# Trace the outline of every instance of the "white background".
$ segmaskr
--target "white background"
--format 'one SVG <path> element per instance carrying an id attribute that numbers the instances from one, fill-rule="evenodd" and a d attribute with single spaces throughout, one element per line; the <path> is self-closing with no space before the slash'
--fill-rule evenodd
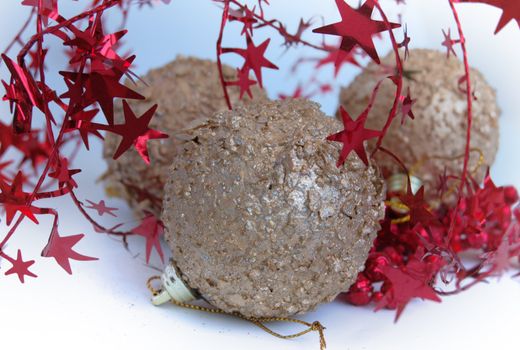
<path id="1" fill-rule="evenodd" d="M 139 238 L 131 238 L 129 251 L 124 250 L 120 242 L 104 235 L 95 234 L 67 199 L 51 202 L 61 210 L 61 235 L 85 233 L 86 237 L 75 247 L 79 252 L 100 258 L 95 262 L 72 262 L 73 275 L 69 276 L 51 259 L 42 259 L 40 253 L 48 236 L 50 221 L 43 218 L 39 226 L 26 222 L 6 249 L 13 257 L 20 246 L 26 259 L 36 259 L 36 264 L 31 268 L 39 277 L 20 284 L 16 277 L 2 275 L 8 264 L 0 262 L 0 348 L 109 349 L 142 349 L 162 347 L 168 349 L 318 349 L 317 335 L 309 335 L 291 342 L 274 338 L 247 323 L 223 316 L 210 315 L 168 306 L 157 308 L 151 306 L 144 280 L 158 272 L 144 264 L 144 242 Z M 441 304 L 417 301 L 410 303 L 397 325 L 393 323 L 394 311 L 373 312 L 371 308 L 357 308 L 338 302 L 322 306 L 315 312 L 302 316 L 307 321 L 320 320 L 327 328 L 326 333 L 329 349 L 373 350 L 394 349 L 519 349 L 518 326 L 520 322 L 520 281 L 505 277 L 456 296 L 445 298 Z M 492 171 L 497 184 L 514 184 L 520 188 L 520 166 L 517 153 L 520 146 L 520 105 L 518 101 L 518 79 L 520 75 L 520 32 L 513 21 L 497 36 L 492 36 L 501 11 L 484 5 L 458 5 L 467 36 L 471 64 L 480 69 L 498 92 L 498 100 L 502 110 L 500 151 Z M 173 0 L 169 6 L 161 5 L 134 11 L 129 21 L 127 41 L 138 56 L 136 72 L 143 73 L 150 68 L 164 64 L 180 53 L 214 59 L 214 48 L 220 12 L 209 0 Z M 447 1 L 431 0 L 408 0 L 405 16 L 413 47 L 441 48 L 442 28 L 455 30 Z M 339 18 L 333 0 L 271 0 L 272 8 L 267 14 L 285 20 L 293 31 L 300 17 L 308 18 L 316 14 L 323 15 L 327 24 Z M 80 155 L 83 171 L 77 178 L 81 184 L 80 198 L 96 201 L 104 198 L 102 186 L 95 181 L 105 168 L 99 143 L 94 143 L 93 149 Z M 282 56 L 278 41 L 274 38 L 267 55 L 280 66 L 281 72 L 265 72 L 267 89 L 273 97 L 280 91 L 291 92 L 299 79 L 288 79 L 287 72 L 294 58 L 302 54 L 301 50 Z M 0 49 L 4 47 L 25 18 L 26 9 L 18 5 L 20 0 L 0 1 Z M 117 220 L 101 220 L 108 225 L 122 221 L 132 224 L 132 215 L 122 201 L 110 200 L 108 205 L 120 207 Z M 324 111 L 330 114 L 335 110 L 337 101 L 333 96 L 321 99 Z M 340 74 L 340 81 L 346 85 L 357 72 L 349 67 Z M 48 66 L 61 66 L 60 50 L 49 56 Z M 60 0 L 65 13 L 73 13 L 79 8 L 67 0 Z M 277 328 L 285 333 L 295 331 L 294 326 L 281 325 Z M 301 80 L 311 72 L 309 68 L 299 72 Z M 5 121 L 7 109 L 4 102 L 0 109 Z M 240 41 L 228 40 L 226 44 L 230 46 L 240 45 Z M 383 5 L 390 10 L 395 5 L 387 0 Z M 379 51 L 382 55 L 388 47 L 378 44 Z M 160 267 L 160 261 L 154 256 L 152 265 Z M 1 78 L 6 79 L 5 69 L 2 65 Z M 331 72 L 325 72 L 321 78 L 327 80 Z"/>

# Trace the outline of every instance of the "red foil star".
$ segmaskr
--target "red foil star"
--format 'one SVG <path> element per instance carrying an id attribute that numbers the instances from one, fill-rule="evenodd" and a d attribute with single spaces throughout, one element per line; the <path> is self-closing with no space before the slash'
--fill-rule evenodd
<path id="1" fill-rule="evenodd" d="M 47 244 L 42 253 L 43 257 L 53 257 L 59 265 L 69 274 L 72 274 L 72 270 L 70 264 L 70 259 L 81 261 L 89 261 L 98 260 L 97 258 L 83 255 L 78 253 L 72 249 L 84 236 L 84 234 L 73 235 L 69 236 L 61 236 L 59 235 L 56 227 L 54 227 Z"/>
<path id="2" fill-rule="evenodd" d="M 352 51 L 358 45 L 376 62 L 379 64 L 380 60 L 373 42 L 373 36 L 389 29 L 384 22 L 371 19 L 374 7 L 374 0 L 368 0 L 357 10 L 352 8 L 343 0 L 336 0 L 336 4 L 342 18 L 342 21 L 312 30 L 317 33 L 341 36 L 342 40 L 340 48 L 347 53 Z M 390 23 L 390 28 L 394 29 L 401 26 L 395 23 Z"/>
<path id="3" fill-rule="evenodd" d="M 156 105 L 153 106 L 141 116 L 137 118 L 125 99 L 123 101 L 123 108 L 125 120 L 125 124 L 114 125 L 111 131 L 120 135 L 122 139 L 113 157 L 115 159 L 119 158 L 122 154 L 132 146 L 137 150 L 143 160 L 148 164 L 150 163 L 147 147 L 147 141 L 154 139 L 159 139 L 168 138 L 168 135 L 153 129 L 150 129 L 148 126 L 158 106 Z"/>
<path id="4" fill-rule="evenodd" d="M 90 204 L 90 206 L 86 206 L 86 208 L 96 210 L 98 215 L 102 216 L 105 214 L 110 215 L 114 217 L 117 217 L 117 215 L 113 213 L 113 211 L 117 211 L 119 209 L 111 207 L 107 207 L 104 200 L 100 200 L 99 203 L 95 203 L 89 200 L 86 201 Z"/>
<path id="5" fill-rule="evenodd" d="M 154 247 L 163 262 L 164 260 L 164 255 L 160 243 L 160 239 L 164 232 L 164 227 L 161 221 L 157 220 L 155 216 L 151 214 L 147 214 L 147 216 L 141 221 L 140 225 L 133 229 L 132 232 L 145 238 L 146 240 L 146 261 L 148 264 L 152 249 Z"/>
<path id="6" fill-rule="evenodd" d="M 326 140 L 344 143 L 341 151 L 340 156 L 337 162 L 338 167 L 342 166 L 351 151 L 354 151 L 363 162 L 368 166 L 368 161 L 364 143 L 365 141 L 379 136 L 381 132 L 374 130 L 364 128 L 369 110 L 367 109 L 354 121 L 345 109 L 341 106 L 340 110 L 344 128 L 344 130 L 332 135 L 328 136 Z"/>
<path id="7" fill-rule="evenodd" d="M 21 283 L 25 283 L 25 276 L 38 277 L 28 269 L 36 262 L 33 260 L 25 261 L 23 260 L 21 250 L 18 250 L 16 259 L 10 259 L 9 262 L 13 265 L 10 269 L 5 272 L 5 275 L 17 274 L 18 277 Z"/>

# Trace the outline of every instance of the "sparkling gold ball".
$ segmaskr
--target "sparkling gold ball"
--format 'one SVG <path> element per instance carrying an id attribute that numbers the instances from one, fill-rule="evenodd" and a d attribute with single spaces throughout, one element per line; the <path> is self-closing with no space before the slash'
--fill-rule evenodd
<path id="1" fill-rule="evenodd" d="M 445 53 L 432 50 L 419 49 L 411 50 L 409 59 L 404 62 L 405 75 L 403 93 L 405 97 L 409 88 L 413 101 L 412 110 L 415 116 L 415 121 L 406 116 L 403 126 L 401 113 L 394 120 L 383 142 L 383 146 L 399 157 L 413 174 L 424 182 L 427 196 L 434 197 L 438 192 L 441 174 L 460 176 L 462 169 L 466 143 L 467 117 L 467 102 L 466 95 L 461 89 L 465 84 L 459 85 L 459 80 L 464 74 L 464 67 L 461 61 L 455 57 L 447 58 Z M 498 126 L 499 112 L 494 89 L 489 85 L 481 73 L 475 69 L 471 69 L 471 80 L 475 95 L 473 102 L 473 124 L 471 130 L 471 155 L 469 165 L 469 171 L 478 182 L 482 180 L 487 167 L 493 163 L 498 148 L 499 132 Z M 355 79 L 351 85 L 341 91 L 340 102 L 352 116 L 356 116 L 366 108 L 373 89 L 378 81 L 391 73 L 381 74 L 381 67 L 370 63 L 367 68 Z M 396 85 L 387 78 L 379 90 L 373 109 L 368 116 L 367 127 L 382 130 L 394 100 Z M 394 160 L 380 153 L 376 159 L 386 177 L 402 170 Z M 391 71 L 395 63 L 394 55 L 390 54 L 382 60 L 383 67 Z M 480 163 L 480 154 L 484 157 Z"/>
<path id="2" fill-rule="evenodd" d="M 319 304 L 333 300 L 339 293 L 347 291 L 363 267 L 384 213 L 385 185 L 377 169 L 373 165 L 365 166 L 356 154 L 351 154 L 342 168 L 335 167 L 341 145 L 326 140 L 327 136 L 343 129 L 341 123 L 323 114 L 316 103 L 303 100 L 287 100 L 249 104 L 232 111 L 220 112 L 205 123 L 192 130 L 173 161 L 165 188 L 163 219 L 166 239 L 173 252 L 173 259 L 185 282 L 213 305 L 228 312 L 236 312 L 249 317 L 281 317 L 309 311 Z"/>

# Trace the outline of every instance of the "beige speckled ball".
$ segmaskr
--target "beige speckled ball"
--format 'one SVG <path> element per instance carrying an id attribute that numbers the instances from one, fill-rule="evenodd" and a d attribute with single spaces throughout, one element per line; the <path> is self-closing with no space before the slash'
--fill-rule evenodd
<path id="1" fill-rule="evenodd" d="M 106 182 L 106 190 L 109 195 L 126 199 L 136 212 L 146 210 L 159 216 L 162 208 L 163 187 L 167 177 L 167 169 L 175 155 L 175 147 L 179 142 L 177 133 L 183 129 L 191 127 L 220 110 L 227 109 L 215 61 L 180 56 L 173 61 L 164 66 L 151 71 L 142 78 L 149 85 L 127 83 L 147 99 L 128 102 L 138 117 L 145 112 L 154 104 L 159 104 L 158 110 L 149 126 L 169 134 L 170 138 L 163 140 L 154 140 L 148 143 L 151 165 L 147 166 L 133 148 L 129 150 L 116 160 L 112 159 L 121 137 L 111 133 L 107 134 L 104 149 L 104 156 L 108 164 L 108 169 L 103 178 Z M 231 81 L 235 79 L 236 71 L 228 66 L 224 66 L 223 72 L 226 80 Z M 239 103 L 239 90 L 232 86 L 229 90 L 232 104 Z M 256 86 L 252 88 L 254 99 L 265 99 L 265 93 Z M 120 123 L 123 119 L 122 105 L 117 105 L 115 111 L 115 120 Z M 247 101 L 246 94 L 243 101 Z"/>
<path id="2" fill-rule="evenodd" d="M 405 79 L 403 92 L 405 96 L 409 86 L 412 98 L 417 100 L 412 108 L 416 120 L 407 119 L 402 126 L 400 113 L 394 121 L 382 145 L 399 156 L 409 169 L 415 168 L 415 175 L 424 182 L 427 195 L 433 196 L 437 191 L 439 175 L 443 174 L 446 166 L 448 175 L 460 175 L 463 164 L 463 157 L 454 160 L 432 159 L 436 157 L 449 158 L 464 155 L 466 141 L 467 109 L 466 95 L 458 89 L 458 80 L 464 73 L 463 63 L 454 57 L 447 59 L 445 53 L 431 50 L 411 50 L 409 59 L 404 63 L 404 68 L 411 73 L 412 79 Z M 497 106 L 495 93 L 479 71 L 471 69 L 471 78 L 477 100 L 473 102 L 473 122 L 471 147 L 480 149 L 484 154 L 485 164 L 475 176 L 480 181 L 485 172 L 485 165 L 491 165 L 494 161 L 498 146 L 499 133 L 498 126 L 499 110 Z M 341 91 L 340 102 L 354 117 L 366 108 L 372 90 L 377 82 L 382 76 L 378 75 L 379 67 L 374 64 L 370 65 L 358 76 L 350 86 Z M 369 115 L 367 127 L 381 130 L 385 123 L 395 95 L 395 86 L 388 78 L 381 87 L 373 109 Z M 378 164 L 386 176 L 402 170 L 390 157 L 381 154 L 376 157 Z M 473 151 L 470 160 L 470 171 L 478 164 L 479 154 Z M 384 65 L 395 66 L 393 53 L 382 60 Z M 418 165 L 422 160 L 426 160 L 423 165 Z"/>
<path id="3" fill-rule="evenodd" d="M 317 104 L 304 100 L 281 101 L 257 103 L 216 114 L 212 119 L 189 132 L 191 140 L 185 142 L 173 161 L 165 189 L 163 218 L 166 239 L 173 252 L 173 259 L 185 282 L 213 305 L 228 312 L 236 312 L 249 317 L 281 317 L 309 311 L 319 304 L 333 300 L 338 294 L 347 290 L 362 269 L 384 213 L 385 185 L 377 169 L 363 164 L 355 154 L 351 154 L 342 168 L 335 167 L 341 145 L 324 140 L 327 136 L 342 129 L 341 123 L 324 115 Z"/>

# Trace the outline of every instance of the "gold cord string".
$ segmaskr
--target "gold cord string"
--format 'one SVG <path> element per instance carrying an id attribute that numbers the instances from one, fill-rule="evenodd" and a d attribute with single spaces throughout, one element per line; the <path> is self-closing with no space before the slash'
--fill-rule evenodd
<path id="1" fill-rule="evenodd" d="M 252 318 L 244 316 L 238 313 L 230 313 L 219 309 L 211 308 L 179 302 L 172 299 L 171 303 L 177 306 L 198 311 L 216 314 L 221 314 L 238 317 L 255 325 L 271 335 L 281 339 L 293 339 L 304 335 L 313 331 L 318 332 L 320 343 L 320 350 L 324 350 L 326 347 L 326 343 L 324 333 L 325 327 L 318 321 L 311 323 L 301 320 L 284 317 L 262 318 Z M 269 322 L 289 322 L 299 324 L 307 327 L 307 329 L 297 333 L 288 335 L 284 335 L 276 332 L 264 325 L 264 324 Z M 154 296 L 159 294 L 160 290 L 154 288 L 152 284 L 155 280 L 160 280 L 160 276 L 151 276 L 147 282 L 147 287 Z"/>

